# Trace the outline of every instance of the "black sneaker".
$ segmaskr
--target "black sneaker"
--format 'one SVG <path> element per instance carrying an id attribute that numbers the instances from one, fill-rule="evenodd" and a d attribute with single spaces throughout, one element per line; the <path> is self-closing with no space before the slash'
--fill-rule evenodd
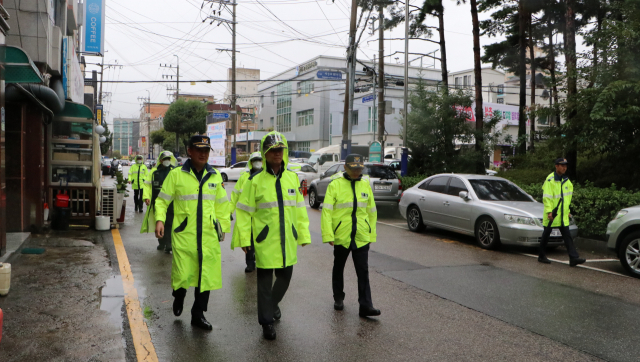
<path id="1" fill-rule="evenodd" d="M 545 256 L 539 256 L 538 258 L 538 262 L 546 264 L 550 264 L 552 262 Z"/>
<path id="2" fill-rule="evenodd" d="M 264 324 L 266 325 L 262 325 L 263 331 L 263 335 L 265 339 L 270 340 L 275 340 L 276 338 L 276 332 L 273 324 Z"/>
<path id="3" fill-rule="evenodd" d="M 359 313 L 360 317 L 364 317 L 379 316 L 381 313 L 381 311 L 372 307 L 366 307 L 360 306 L 360 308 Z"/>
<path id="4" fill-rule="evenodd" d="M 573 267 L 578 266 L 576 265 L 582 264 L 586 262 L 586 259 L 582 258 L 577 258 L 573 259 L 570 259 L 570 266 Z"/>
<path id="5" fill-rule="evenodd" d="M 161 244 L 160 243 L 157 247 L 157 249 L 158 251 L 166 249 L 165 248 L 165 246 Z"/>
<path id="6" fill-rule="evenodd" d="M 344 309 L 344 305 L 343 300 L 338 300 L 334 302 L 334 309 L 337 311 L 342 311 Z"/>

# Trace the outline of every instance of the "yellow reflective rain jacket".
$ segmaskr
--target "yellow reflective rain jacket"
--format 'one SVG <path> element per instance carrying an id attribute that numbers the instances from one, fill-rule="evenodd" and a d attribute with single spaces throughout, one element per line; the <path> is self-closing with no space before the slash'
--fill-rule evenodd
<path id="1" fill-rule="evenodd" d="M 543 217 L 543 225 L 552 227 L 567 226 L 571 225 L 569 216 L 570 212 L 570 207 L 573 191 L 573 185 L 566 175 L 558 176 L 553 171 L 546 179 L 542 187 L 543 191 L 543 202 L 544 206 Z M 557 213 L 557 215 L 552 222 L 547 218 L 548 213 Z"/>
<path id="2" fill-rule="evenodd" d="M 144 163 L 140 164 L 134 163 L 130 168 L 128 172 L 128 181 L 132 182 L 132 189 L 134 190 L 143 189 L 143 183 L 147 176 L 148 170 Z M 143 193 L 144 195 L 144 190 Z"/>
<path id="3" fill-rule="evenodd" d="M 236 209 L 236 205 L 241 194 L 244 186 L 246 182 L 249 178 L 251 174 L 251 169 L 245 169 L 240 175 L 239 179 L 236 183 L 233 191 L 232 189 L 230 212 L 233 213 Z M 237 247 L 240 247 L 239 234 L 239 228 L 234 228 L 232 237 L 231 246 L 230 244 L 232 250 Z"/>
<path id="4" fill-rule="evenodd" d="M 309 222 L 304 199 L 299 190 L 298 176 L 294 172 L 287 170 L 288 157 L 286 149 L 283 156 L 283 165 L 279 174 L 275 175 L 269 170 L 266 164 L 263 170 L 249 177 L 243 186 L 243 190 L 236 206 L 237 221 L 233 230 L 238 229 L 240 247 L 246 247 L 251 245 L 251 232 L 253 231 L 257 267 L 264 269 L 273 269 L 291 266 L 297 264 L 297 245 L 301 245 L 311 243 L 309 228 Z M 275 131 L 263 136 L 260 147 L 261 151 L 265 140 L 269 135 L 276 134 L 287 144 L 285 137 Z M 263 159 L 267 160 L 265 154 L 262 150 Z"/>
<path id="5" fill-rule="evenodd" d="M 221 271 L 221 252 L 215 222 L 219 222 L 223 232 L 230 232 L 230 220 L 229 203 L 220 173 L 207 164 L 200 182 L 191 169 L 191 160 L 187 160 L 183 167 L 173 169 L 166 178 L 155 205 L 156 220 L 165 222 L 168 205 L 173 201 L 174 211 L 173 230 L 164 230 L 172 233 L 172 249 L 173 253 L 172 274 L 172 287 L 174 291 L 179 288 L 200 287 L 201 292 L 222 288 Z"/>
<path id="6" fill-rule="evenodd" d="M 168 174 L 165 178 L 157 177 L 159 174 L 163 174 L 167 171 L 161 169 L 162 172 L 157 172 L 159 167 L 163 169 L 161 157 L 163 156 L 164 150 L 158 157 L 156 164 L 156 166 L 149 171 L 143 183 L 143 200 L 150 200 L 151 202 L 147 208 L 144 220 L 142 224 L 140 233 L 155 232 L 156 219 L 155 214 L 155 202 L 157 199 L 157 195 L 154 199 L 154 187 L 156 191 L 163 186 L 163 182 L 168 176 Z M 177 160 L 171 153 L 171 164 L 170 168 L 174 169 L 177 165 Z"/>
<path id="7" fill-rule="evenodd" d="M 324 243 L 333 242 L 348 249 L 351 243 L 354 240 L 358 249 L 372 242 L 376 242 L 376 231 L 377 213 L 373 194 L 368 177 L 363 176 L 355 180 L 350 179 L 347 174 L 337 174 L 329 184 L 323 203 L 321 222 L 322 239 Z"/>

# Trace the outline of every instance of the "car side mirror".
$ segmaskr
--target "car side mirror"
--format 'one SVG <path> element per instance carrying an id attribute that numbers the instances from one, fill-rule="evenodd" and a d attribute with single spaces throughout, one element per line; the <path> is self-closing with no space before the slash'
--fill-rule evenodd
<path id="1" fill-rule="evenodd" d="M 470 200 L 469 196 L 467 191 L 460 191 L 459 193 L 459 197 L 465 200 L 466 201 Z"/>
<path id="2" fill-rule="evenodd" d="M 323 173 L 325 172 L 321 173 L 320 178 L 324 178 L 325 177 L 325 173 Z"/>

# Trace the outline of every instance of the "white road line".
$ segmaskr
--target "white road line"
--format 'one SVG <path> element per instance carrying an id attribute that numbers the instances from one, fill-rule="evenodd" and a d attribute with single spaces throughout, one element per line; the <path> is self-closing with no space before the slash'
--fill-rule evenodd
<path id="1" fill-rule="evenodd" d="M 590 259 L 585 262 L 619 262 L 619 259 Z"/>
<path id="2" fill-rule="evenodd" d="M 587 266 L 583 265 L 577 265 L 577 267 L 588 269 L 601 272 L 610 274 L 620 276 L 627 278 L 630 278 L 630 276 L 602 269 Z M 549 258 L 551 261 L 564 264 L 569 265 L 569 262 L 567 261 L 558 260 Z M 518 254 L 527 256 L 535 258 L 538 258 L 538 255 L 529 254 L 525 253 L 518 253 Z M 594 261 L 592 260 L 587 260 L 587 262 Z"/>
<path id="3" fill-rule="evenodd" d="M 399 228 L 405 230 L 409 230 L 409 228 L 405 226 L 404 227 L 400 226 L 397 224 L 391 224 L 378 221 L 377 222 L 377 223 L 393 227 Z"/>

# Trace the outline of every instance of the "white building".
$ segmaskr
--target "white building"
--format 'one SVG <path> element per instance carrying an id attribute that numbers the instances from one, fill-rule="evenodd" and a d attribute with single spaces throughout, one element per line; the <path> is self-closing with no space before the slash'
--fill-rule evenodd
<path id="1" fill-rule="evenodd" d="M 258 92 L 258 85 L 260 78 L 260 69 L 236 68 L 236 96 L 237 94 L 236 104 L 244 108 L 252 108 L 258 105 L 259 100 L 257 96 Z M 232 85 L 231 81 L 232 77 L 232 69 L 228 69 L 228 73 L 227 76 L 229 81 L 227 84 L 227 89 L 224 95 L 228 103 L 230 103 L 230 98 Z"/>

